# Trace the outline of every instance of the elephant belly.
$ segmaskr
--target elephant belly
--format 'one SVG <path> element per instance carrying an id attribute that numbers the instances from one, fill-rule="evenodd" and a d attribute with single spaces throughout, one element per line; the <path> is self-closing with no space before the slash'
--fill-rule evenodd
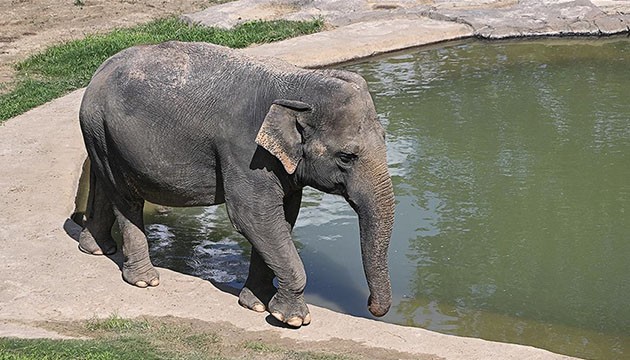
<path id="1" fill-rule="evenodd" d="M 204 162 L 191 160 L 190 152 L 187 158 L 165 154 L 140 152 L 132 156 L 128 153 L 123 156 L 117 156 L 109 162 L 115 186 L 122 192 L 130 191 L 134 195 L 156 204 L 168 206 L 205 206 L 219 204 L 224 202 L 223 186 L 220 174 L 214 162 L 206 157 Z"/>
<path id="2" fill-rule="evenodd" d="M 182 182 L 177 181 L 171 182 L 167 181 L 139 184 L 137 191 L 142 198 L 150 202 L 161 205 L 178 207 L 193 206 L 206 206 L 224 203 L 224 196 L 222 188 L 218 186 L 213 182 L 207 181 L 207 179 L 192 179 Z"/>
<path id="3" fill-rule="evenodd" d="M 117 118 L 113 117 L 106 125 L 108 136 L 106 150 L 109 154 L 105 161 L 109 165 L 115 186 L 123 193 L 127 192 L 133 196 L 137 196 L 156 204 L 168 206 L 203 206 L 224 203 L 223 187 L 215 152 L 211 142 L 200 133 L 193 135 L 187 131 L 173 131 L 173 126 L 169 126 L 168 118 L 151 126 L 151 120 L 141 117 Z M 128 124 L 137 124 L 133 128 Z"/>

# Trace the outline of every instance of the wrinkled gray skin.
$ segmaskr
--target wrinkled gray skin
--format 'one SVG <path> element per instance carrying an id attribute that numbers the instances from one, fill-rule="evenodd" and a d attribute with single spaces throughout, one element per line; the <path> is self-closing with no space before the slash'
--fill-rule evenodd
<path id="1" fill-rule="evenodd" d="M 142 287 L 159 285 L 159 277 L 150 260 L 142 213 L 144 200 L 168 206 L 204 206 L 225 203 L 232 225 L 253 244 L 249 275 L 238 299 L 242 306 L 260 312 L 267 310 L 279 320 L 295 327 L 308 324 L 311 319 L 303 294 L 306 283 L 305 270 L 290 235 L 299 211 L 303 187 L 310 186 L 325 192 L 343 196 L 358 214 L 363 264 L 370 292 L 368 308 L 376 316 L 383 316 L 391 305 L 391 291 L 387 262 L 387 253 L 394 217 L 394 196 L 386 162 L 385 133 L 377 118 L 365 81 L 357 74 L 335 70 L 305 70 L 280 62 L 251 59 L 225 48 L 207 44 L 170 42 L 154 46 L 132 47 L 110 58 L 97 71 L 85 92 L 80 111 L 80 123 L 91 164 L 90 192 L 85 226 L 80 236 L 79 246 L 82 251 L 93 254 L 112 254 L 117 248 L 109 233 L 116 219 L 121 229 L 124 260 L 122 275 L 127 282 Z M 278 278 L 278 289 L 273 286 L 273 277 Z"/>

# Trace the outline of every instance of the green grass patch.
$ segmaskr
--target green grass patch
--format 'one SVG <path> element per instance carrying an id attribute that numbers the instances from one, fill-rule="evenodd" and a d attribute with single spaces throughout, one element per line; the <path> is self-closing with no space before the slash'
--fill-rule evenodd
<path id="1" fill-rule="evenodd" d="M 169 359 L 167 353 L 153 349 L 147 341 L 141 338 L 135 338 L 127 337 L 127 338 L 93 340 L 57 340 L 41 339 L 37 340 L 17 339 L 0 339 L 0 359 L 5 360 L 55 360 L 59 359 L 110 360 L 119 359 L 124 360 L 149 359 Z"/>
<path id="2" fill-rule="evenodd" d="M 260 341 L 247 341 L 243 343 L 244 348 L 245 348 L 252 351 L 260 353 L 267 353 L 276 352 L 279 350 L 277 347 L 264 343 Z"/>
<path id="3" fill-rule="evenodd" d="M 90 35 L 83 39 L 68 42 L 54 46 L 17 64 L 17 79 L 11 91 L 0 95 L 0 122 L 17 115 L 78 88 L 86 86 L 98 66 L 111 56 L 124 49 L 139 44 L 153 44 L 173 40 L 192 42 L 207 42 L 234 48 L 243 48 L 252 44 L 273 42 L 301 35 L 314 33 L 322 30 L 323 22 L 320 18 L 309 21 L 257 21 L 243 24 L 230 30 L 206 27 L 199 25 L 190 25 L 176 18 L 171 17 L 132 27 L 119 29 L 103 35 Z"/>
<path id="4" fill-rule="evenodd" d="M 132 359 L 166 359 L 199 360 L 237 359 L 270 360 L 278 359 L 293 360 L 351 360 L 352 358 L 342 354 L 326 353 L 315 351 L 295 351 L 284 346 L 257 339 L 246 340 L 247 334 L 229 328 L 219 327 L 208 329 L 195 326 L 180 320 L 168 320 L 124 319 L 114 315 L 106 319 L 99 320 L 95 319 L 84 323 L 65 324 L 64 329 L 74 334 L 79 334 L 90 339 L 85 340 L 16 339 L 10 338 L 0 338 L 0 360 L 30 360 L 83 359 L 87 360 Z"/>
<path id="5" fill-rule="evenodd" d="M 86 328 L 91 331 L 104 331 L 120 333 L 127 331 L 140 331 L 149 329 L 150 325 L 148 321 L 135 319 L 126 319 L 119 317 L 116 313 L 105 319 L 93 319 L 87 322 Z"/>

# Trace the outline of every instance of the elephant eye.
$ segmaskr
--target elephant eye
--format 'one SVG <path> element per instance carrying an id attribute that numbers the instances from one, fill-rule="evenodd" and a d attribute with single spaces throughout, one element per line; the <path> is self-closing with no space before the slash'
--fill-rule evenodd
<path id="1" fill-rule="evenodd" d="M 356 154 L 342 152 L 338 152 L 340 153 L 337 153 L 337 157 L 340 163 L 344 165 L 350 165 L 356 160 L 357 156 Z"/>

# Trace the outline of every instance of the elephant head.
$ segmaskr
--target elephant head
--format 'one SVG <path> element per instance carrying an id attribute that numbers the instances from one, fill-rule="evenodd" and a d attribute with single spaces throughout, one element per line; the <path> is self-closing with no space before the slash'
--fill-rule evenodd
<path id="1" fill-rule="evenodd" d="M 280 160 L 287 173 L 292 175 L 300 185 L 311 186 L 322 191 L 343 196 L 357 213 L 359 220 L 362 258 L 366 277 L 370 292 L 368 307 L 373 316 L 384 316 L 391 306 L 391 289 L 387 261 L 387 253 L 394 220 L 394 195 L 386 158 L 385 132 L 379 121 L 365 81 L 361 76 L 350 72 L 335 70 L 317 71 L 317 81 L 311 81 L 298 100 L 278 99 L 273 102 L 257 135 L 256 142 Z"/>

